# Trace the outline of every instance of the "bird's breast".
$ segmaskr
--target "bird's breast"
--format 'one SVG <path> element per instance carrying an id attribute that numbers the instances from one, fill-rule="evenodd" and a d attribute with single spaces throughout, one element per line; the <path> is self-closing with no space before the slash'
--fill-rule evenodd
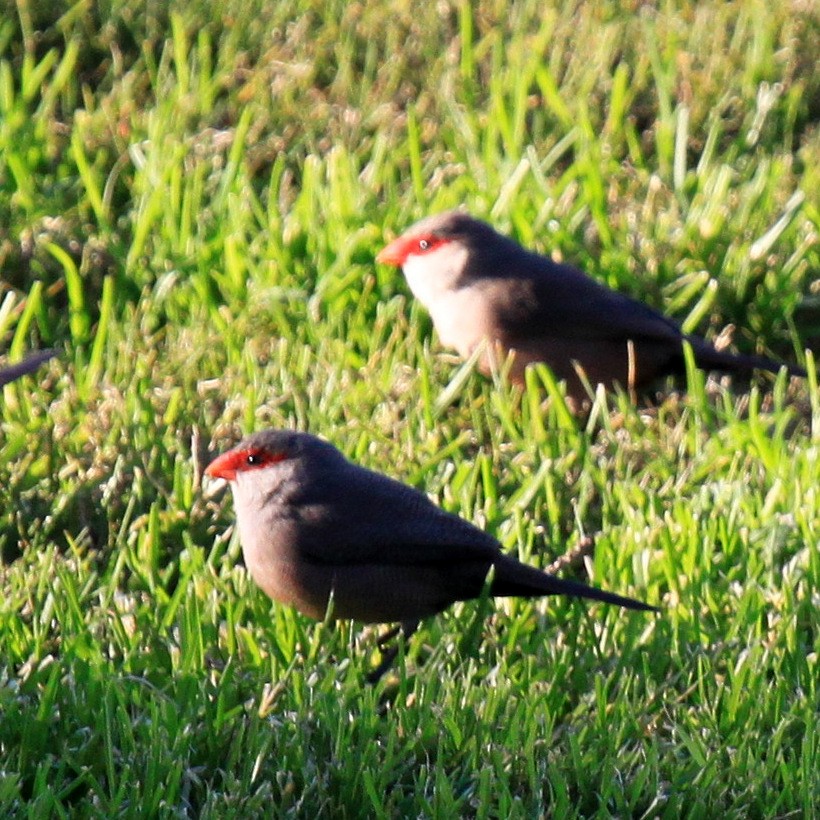
<path id="1" fill-rule="evenodd" d="M 445 293 L 431 303 L 428 308 L 436 330 L 443 345 L 453 348 L 463 357 L 468 358 L 478 345 L 485 340 L 494 341 L 498 339 L 494 312 L 492 303 L 477 287 L 470 287 Z"/>
<path id="2" fill-rule="evenodd" d="M 324 619 L 330 592 L 330 578 L 321 573 L 313 572 L 310 566 L 299 560 L 279 555 L 268 555 L 264 553 L 243 548 L 246 567 L 254 581 L 271 599 L 286 605 L 293 606 L 303 613 L 318 620 Z"/>

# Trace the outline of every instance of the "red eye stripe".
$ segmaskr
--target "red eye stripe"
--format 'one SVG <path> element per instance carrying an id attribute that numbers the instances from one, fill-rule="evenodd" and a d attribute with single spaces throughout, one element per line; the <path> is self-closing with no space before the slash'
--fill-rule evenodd
<path id="1" fill-rule="evenodd" d="M 234 481 L 238 472 L 248 471 L 265 467 L 284 460 L 288 457 L 284 452 L 272 452 L 256 448 L 244 448 L 236 450 L 231 450 L 217 457 L 205 470 L 206 475 L 213 478 L 221 478 L 228 481 Z"/>
<path id="2" fill-rule="evenodd" d="M 430 252 L 449 240 L 432 234 L 419 234 L 412 236 L 400 236 L 381 251 L 376 258 L 377 262 L 401 267 L 410 255 L 422 255 Z"/>

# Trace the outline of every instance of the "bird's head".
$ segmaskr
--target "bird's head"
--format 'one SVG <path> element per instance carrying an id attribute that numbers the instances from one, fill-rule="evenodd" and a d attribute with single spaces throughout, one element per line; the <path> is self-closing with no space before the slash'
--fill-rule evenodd
<path id="1" fill-rule="evenodd" d="M 211 478 L 220 478 L 230 483 L 235 496 L 244 498 L 250 501 L 257 498 L 263 501 L 289 484 L 302 486 L 313 477 L 322 475 L 322 467 L 330 461 L 336 461 L 343 458 L 337 449 L 328 443 L 308 433 L 272 429 L 255 433 L 244 438 L 236 446 L 217 457 L 205 470 L 205 475 Z"/>
<path id="2" fill-rule="evenodd" d="M 483 274 L 484 262 L 494 260 L 496 249 L 508 242 L 488 225 L 459 210 L 453 210 L 431 216 L 416 223 L 385 247 L 376 257 L 376 262 L 401 267 L 411 289 L 418 299 L 429 308 L 442 293 L 458 289 Z"/>
<path id="3" fill-rule="evenodd" d="M 377 262 L 403 268 L 415 258 L 434 258 L 456 247 L 471 247 L 475 238 L 488 233 L 494 234 L 493 229 L 461 210 L 451 210 L 424 219 L 416 223 L 378 253 L 376 258 Z"/>

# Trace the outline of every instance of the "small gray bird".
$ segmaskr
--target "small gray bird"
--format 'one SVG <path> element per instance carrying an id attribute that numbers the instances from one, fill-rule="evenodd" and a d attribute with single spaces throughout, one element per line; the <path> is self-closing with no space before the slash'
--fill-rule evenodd
<path id="1" fill-rule="evenodd" d="M 34 371 L 42 364 L 49 359 L 56 355 L 57 351 L 53 349 L 45 349 L 31 354 L 20 362 L 10 365 L 6 367 L 0 368 L 0 387 Z"/>
<path id="2" fill-rule="evenodd" d="M 439 613 L 454 602 L 480 597 L 491 568 L 490 596 L 534 597 L 557 594 L 597 600 L 635 610 L 654 611 L 649 605 L 570 580 L 559 579 L 501 552 L 499 542 L 468 522 L 437 507 L 423 493 L 383 475 L 353 464 L 329 443 L 310 434 L 269 429 L 249 436 L 210 463 L 205 475 L 230 482 L 245 563 L 254 580 L 272 599 L 293 606 L 314 619 L 324 619 L 332 591 L 333 617 L 371 623 L 400 622 L 407 637 L 413 633 L 421 619 Z"/>
<path id="3" fill-rule="evenodd" d="M 489 373 L 493 357 L 500 366 L 512 352 L 511 379 L 522 383 L 525 366 L 536 361 L 548 364 L 558 379 L 566 379 L 568 395 L 579 402 L 588 398 L 575 366 L 580 367 L 593 387 L 598 383 L 632 389 L 644 387 L 660 376 L 684 373 L 683 341 L 690 342 L 698 367 L 742 373 L 760 369 L 777 373 L 783 365 L 791 375 L 806 376 L 805 370 L 760 356 L 740 355 L 719 351 L 700 337 L 684 334 L 676 323 L 645 304 L 610 289 L 575 268 L 528 251 L 480 221 L 461 211 L 449 211 L 421 220 L 377 254 L 378 262 L 401 267 L 413 294 L 427 308 L 444 345 L 455 349 L 467 359 L 482 342 L 489 343 L 479 363 L 482 370 Z"/>

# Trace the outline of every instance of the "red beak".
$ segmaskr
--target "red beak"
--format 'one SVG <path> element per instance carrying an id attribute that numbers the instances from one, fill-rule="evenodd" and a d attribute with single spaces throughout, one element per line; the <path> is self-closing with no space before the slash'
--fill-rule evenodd
<path id="1" fill-rule="evenodd" d="M 209 464 L 205 471 L 205 475 L 211 478 L 220 478 L 230 482 L 235 480 L 237 471 L 238 461 L 241 461 L 243 454 L 233 451 L 229 451 L 219 456 Z"/>
<path id="2" fill-rule="evenodd" d="M 394 266 L 401 267 L 406 259 L 408 252 L 408 240 L 402 237 L 398 237 L 379 252 L 376 258 L 377 262 Z"/>

